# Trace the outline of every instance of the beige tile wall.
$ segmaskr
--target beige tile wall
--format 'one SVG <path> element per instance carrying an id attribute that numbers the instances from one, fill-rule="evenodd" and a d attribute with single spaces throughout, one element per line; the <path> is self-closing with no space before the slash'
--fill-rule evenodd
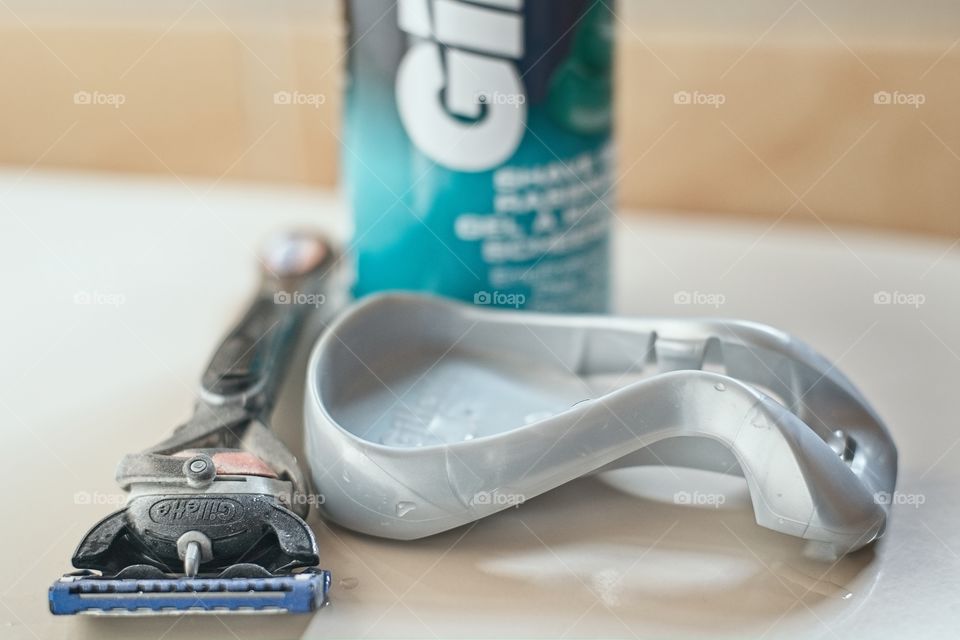
<path id="1" fill-rule="evenodd" d="M 726 212 L 777 219 L 806 219 L 814 224 L 861 223 L 906 230 L 960 235 L 960 45 L 960 19 L 950 3 L 931 3 L 920 19 L 903 19 L 903 5 L 886 2 L 697 2 L 675 3 L 621 0 L 619 14 L 619 142 L 621 157 L 620 198 L 624 206 Z M 0 163 L 23 166 L 57 166 L 331 185 L 336 182 L 342 29 L 337 3 L 327 0 L 248 5 L 214 0 L 177 0 L 145 6 L 102 0 L 79 10 L 69 2 L 8 0 L 0 11 L 0 82 L 5 89 L 0 106 Z M 295 90 L 324 97 L 317 107 L 274 104 L 274 92 Z M 875 104 L 876 91 L 923 96 L 920 106 Z M 721 106 L 677 104 L 676 92 L 723 96 Z M 77 104 L 75 93 L 87 91 L 92 98 L 124 104 Z"/>

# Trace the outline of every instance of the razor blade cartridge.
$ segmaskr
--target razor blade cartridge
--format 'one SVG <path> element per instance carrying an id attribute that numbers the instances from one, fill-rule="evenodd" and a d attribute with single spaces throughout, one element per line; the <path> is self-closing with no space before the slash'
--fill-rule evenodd
<path id="1" fill-rule="evenodd" d="M 176 615 L 186 613 L 234 614 L 253 613 L 310 613 L 324 605 L 330 584 L 330 575 L 326 570 L 265 578 L 173 577 L 166 579 L 122 579 L 77 575 L 65 576 L 51 586 L 49 592 L 50 611 L 56 615 L 72 615 L 79 614 L 113 616 Z"/>

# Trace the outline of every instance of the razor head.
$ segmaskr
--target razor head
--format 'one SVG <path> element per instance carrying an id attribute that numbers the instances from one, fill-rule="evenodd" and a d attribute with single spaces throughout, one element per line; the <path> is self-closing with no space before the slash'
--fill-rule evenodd
<path id="1" fill-rule="evenodd" d="M 133 565 L 149 565 L 165 573 L 179 573 L 188 576 L 216 573 L 238 563 L 255 564 L 272 574 L 284 574 L 298 568 L 316 566 L 319 562 L 316 540 L 308 524 L 268 496 L 243 494 L 200 494 L 192 495 L 160 494 L 133 498 L 126 508 L 112 514 L 94 526 L 83 539 L 74 554 L 72 561 L 75 568 L 95 570 L 107 575 L 116 574 Z M 193 545 L 198 551 L 192 564 L 188 552 Z"/>
<path id="2" fill-rule="evenodd" d="M 49 607 L 53 615 L 147 616 L 191 614 L 239 614 L 310 613 L 325 605 L 331 579 L 328 571 L 318 570 L 289 575 L 264 577 L 204 577 L 122 578 L 83 574 L 63 576 L 49 588 Z"/>
<path id="3" fill-rule="evenodd" d="M 257 565 L 269 575 L 286 575 L 297 569 L 318 566 L 319 558 L 315 536 L 305 521 L 293 512 L 293 487 L 291 482 L 280 478 L 260 459 L 241 450 L 193 450 L 193 455 L 136 454 L 127 457 L 122 465 L 121 479 L 130 493 L 127 505 L 94 525 L 79 544 L 72 558 L 73 567 L 97 571 L 106 576 L 119 574 L 132 567 L 143 565 L 152 567 L 164 574 L 181 574 L 188 578 L 200 575 L 216 575 L 234 565 Z"/>
<path id="4" fill-rule="evenodd" d="M 323 605 L 330 583 L 330 573 L 317 568 L 319 557 L 315 536 L 306 522 L 292 511 L 292 482 L 282 479 L 258 458 L 240 451 L 208 448 L 178 455 L 138 454 L 126 458 L 121 476 L 131 493 L 126 507 L 104 518 L 87 533 L 73 554 L 72 563 L 79 571 L 62 577 L 49 588 L 49 608 L 54 615 L 155 615 L 193 613 L 309 613 Z"/>

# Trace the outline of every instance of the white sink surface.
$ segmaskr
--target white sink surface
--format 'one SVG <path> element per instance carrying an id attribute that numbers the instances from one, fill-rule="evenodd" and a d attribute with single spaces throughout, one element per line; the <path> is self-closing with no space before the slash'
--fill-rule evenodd
<path id="1" fill-rule="evenodd" d="M 122 620 L 55 619 L 46 612 L 45 588 L 68 568 L 72 549 L 89 526 L 123 502 L 112 475 L 120 455 L 151 445 L 188 417 L 199 375 L 215 343 L 244 306 L 257 278 L 253 252 L 266 232 L 290 224 L 316 224 L 342 237 L 348 224 L 336 197 L 316 192 L 67 174 L 5 172 L 0 178 L 0 267 L 5 285 L 0 337 L 0 419 L 5 446 L 0 447 L 7 494 L 0 537 L 5 555 L 0 601 L 2 638 L 156 638 L 421 637 L 734 637 L 953 638 L 960 629 L 960 502 L 957 498 L 960 453 L 955 404 L 960 378 L 960 249 L 946 241 L 887 236 L 850 229 L 794 226 L 789 217 L 771 229 L 766 223 L 623 212 L 617 226 L 616 306 L 623 314 L 728 316 L 754 319 L 795 333 L 836 361 L 875 404 L 900 447 L 900 491 L 888 534 L 877 546 L 831 566 L 801 559 L 799 542 L 755 526 L 742 480 L 658 469 L 626 470 L 584 479 L 471 526 L 416 542 L 384 541 L 325 526 L 314 517 L 324 565 L 335 573 L 331 605 L 311 618 L 284 617 Z M 290 378 L 275 423 L 282 436 L 298 449 L 303 355 Z M 723 493 L 723 505 L 681 506 L 673 496 L 700 490 Z M 921 305 L 874 303 L 883 291 L 895 302 L 923 299 Z M 692 300 L 722 305 L 674 303 L 682 291 Z"/>

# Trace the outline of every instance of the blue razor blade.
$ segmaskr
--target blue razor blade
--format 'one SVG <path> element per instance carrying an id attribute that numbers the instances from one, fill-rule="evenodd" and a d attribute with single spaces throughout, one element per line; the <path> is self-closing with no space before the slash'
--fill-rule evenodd
<path id="1" fill-rule="evenodd" d="M 204 613 L 219 614 L 250 613 L 308 613 L 314 611 L 325 603 L 331 579 L 328 571 L 266 578 L 214 578 L 125 579 L 67 576 L 56 581 L 49 589 L 49 605 L 53 615 L 72 615 L 81 614 L 115 616 L 122 615 L 168 615 Z"/>

